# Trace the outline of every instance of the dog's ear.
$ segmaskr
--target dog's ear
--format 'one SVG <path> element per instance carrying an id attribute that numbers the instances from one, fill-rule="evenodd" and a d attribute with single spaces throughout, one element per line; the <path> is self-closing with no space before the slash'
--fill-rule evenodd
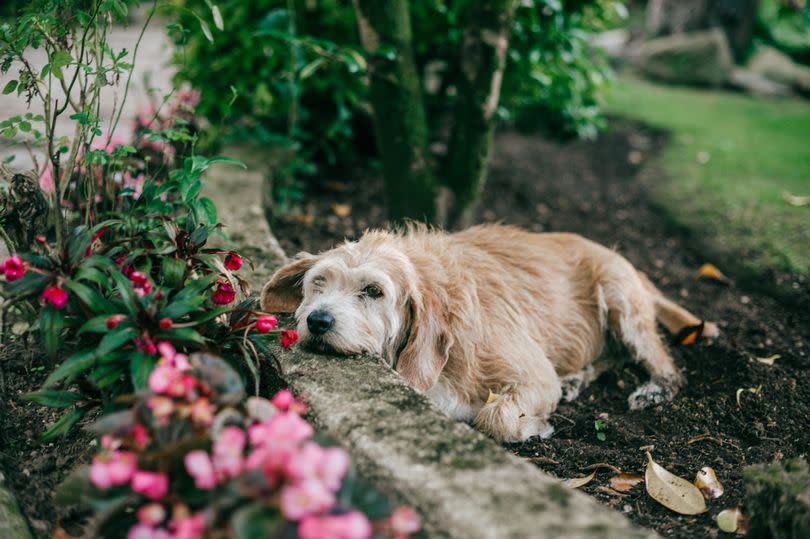
<path id="1" fill-rule="evenodd" d="M 426 391 L 436 384 L 442 371 L 448 360 L 453 340 L 439 299 L 429 290 L 425 289 L 412 294 L 410 301 L 411 309 L 411 322 L 408 340 L 399 355 L 396 367 L 397 372 L 419 391 Z"/>
<path id="2" fill-rule="evenodd" d="M 302 287 L 302 282 L 305 274 L 315 263 L 318 258 L 307 253 L 300 253 L 296 259 L 279 269 L 262 289 L 260 296 L 261 309 L 265 312 L 283 313 L 296 311 L 303 298 Z"/>

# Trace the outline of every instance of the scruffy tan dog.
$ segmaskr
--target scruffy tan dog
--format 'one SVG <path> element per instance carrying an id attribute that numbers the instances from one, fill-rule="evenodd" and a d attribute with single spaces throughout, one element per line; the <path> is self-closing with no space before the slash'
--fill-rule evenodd
<path id="1" fill-rule="evenodd" d="M 613 330 L 652 377 L 629 397 L 630 408 L 640 408 L 672 398 L 683 381 L 657 331 L 656 318 L 672 333 L 701 321 L 666 298 L 621 255 L 577 235 L 560 233 L 533 234 L 512 227 L 486 225 L 451 234 L 411 225 L 406 232 L 368 231 L 358 242 L 348 242 L 316 256 L 303 253 L 273 276 L 261 293 L 262 309 L 269 312 L 295 312 L 302 342 L 321 349 L 341 353 L 368 353 L 382 356 L 410 385 L 425 393 L 451 417 L 469 422 L 500 441 L 519 441 L 536 435 L 549 436 L 554 431 L 547 421 L 567 387 L 569 400 L 596 375 L 592 364 L 602 350 L 607 329 Z M 703 335 L 711 338 L 719 334 L 715 324 L 705 323 Z M 498 398 L 487 402 L 491 390 Z"/>

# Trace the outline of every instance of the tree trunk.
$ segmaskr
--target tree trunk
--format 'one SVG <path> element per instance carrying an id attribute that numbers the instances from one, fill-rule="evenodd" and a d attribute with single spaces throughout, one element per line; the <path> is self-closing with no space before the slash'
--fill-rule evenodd
<path id="1" fill-rule="evenodd" d="M 435 214 L 436 184 L 432 173 L 428 149 L 429 136 L 418 74 L 413 57 L 411 28 L 407 0 L 353 0 L 362 44 L 369 56 L 370 94 L 376 138 L 384 173 L 389 214 L 394 221 L 409 218 L 431 221 Z"/>
<path id="2" fill-rule="evenodd" d="M 443 179 L 454 198 L 449 215 L 450 223 L 465 224 L 465 213 L 477 199 L 484 184 L 495 122 L 494 118 L 498 104 L 512 19 L 517 5 L 517 0 L 478 0 L 471 9 L 460 52 L 460 76 L 458 80 L 458 95 L 448 147 Z"/>

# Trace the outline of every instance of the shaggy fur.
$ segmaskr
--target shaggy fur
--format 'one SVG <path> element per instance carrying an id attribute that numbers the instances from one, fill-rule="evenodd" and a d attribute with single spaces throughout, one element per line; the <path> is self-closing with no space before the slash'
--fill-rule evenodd
<path id="1" fill-rule="evenodd" d="M 613 330 L 650 374 L 651 379 L 628 398 L 632 409 L 671 399 L 684 382 L 657 331 L 656 318 L 672 333 L 701 321 L 660 294 L 650 281 L 619 254 L 577 235 L 560 233 L 534 234 L 511 227 L 486 225 L 451 234 L 412 225 L 406 232 L 368 231 L 358 242 L 348 242 L 317 256 L 302 254 L 274 275 L 261 292 L 262 309 L 269 312 L 295 312 L 302 343 L 340 353 L 368 353 L 380 355 L 416 389 L 425 393 L 449 416 L 469 422 L 500 441 L 517 441 L 554 432 L 548 421 L 566 387 L 566 398 L 573 399 L 581 388 L 597 375 L 592 363 L 600 356 L 607 330 Z M 311 332 L 307 318 L 315 311 L 331 313 L 335 324 L 321 336 Z M 703 336 L 714 337 L 719 333 L 715 324 L 705 323 Z M 487 404 L 491 391 L 498 396 Z"/>

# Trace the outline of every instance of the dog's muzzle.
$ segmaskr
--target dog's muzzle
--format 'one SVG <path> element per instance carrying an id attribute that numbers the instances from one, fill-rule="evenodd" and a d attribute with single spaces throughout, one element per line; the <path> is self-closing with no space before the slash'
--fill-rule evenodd
<path id="1" fill-rule="evenodd" d="M 335 320 L 333 316 L 328 312 L 324 310 L 315 310 L 308 315 L 307 320 L 307 326 L 310 332 L 314 335 L 320 336 L 326 333 L 334 326 Z"/>

